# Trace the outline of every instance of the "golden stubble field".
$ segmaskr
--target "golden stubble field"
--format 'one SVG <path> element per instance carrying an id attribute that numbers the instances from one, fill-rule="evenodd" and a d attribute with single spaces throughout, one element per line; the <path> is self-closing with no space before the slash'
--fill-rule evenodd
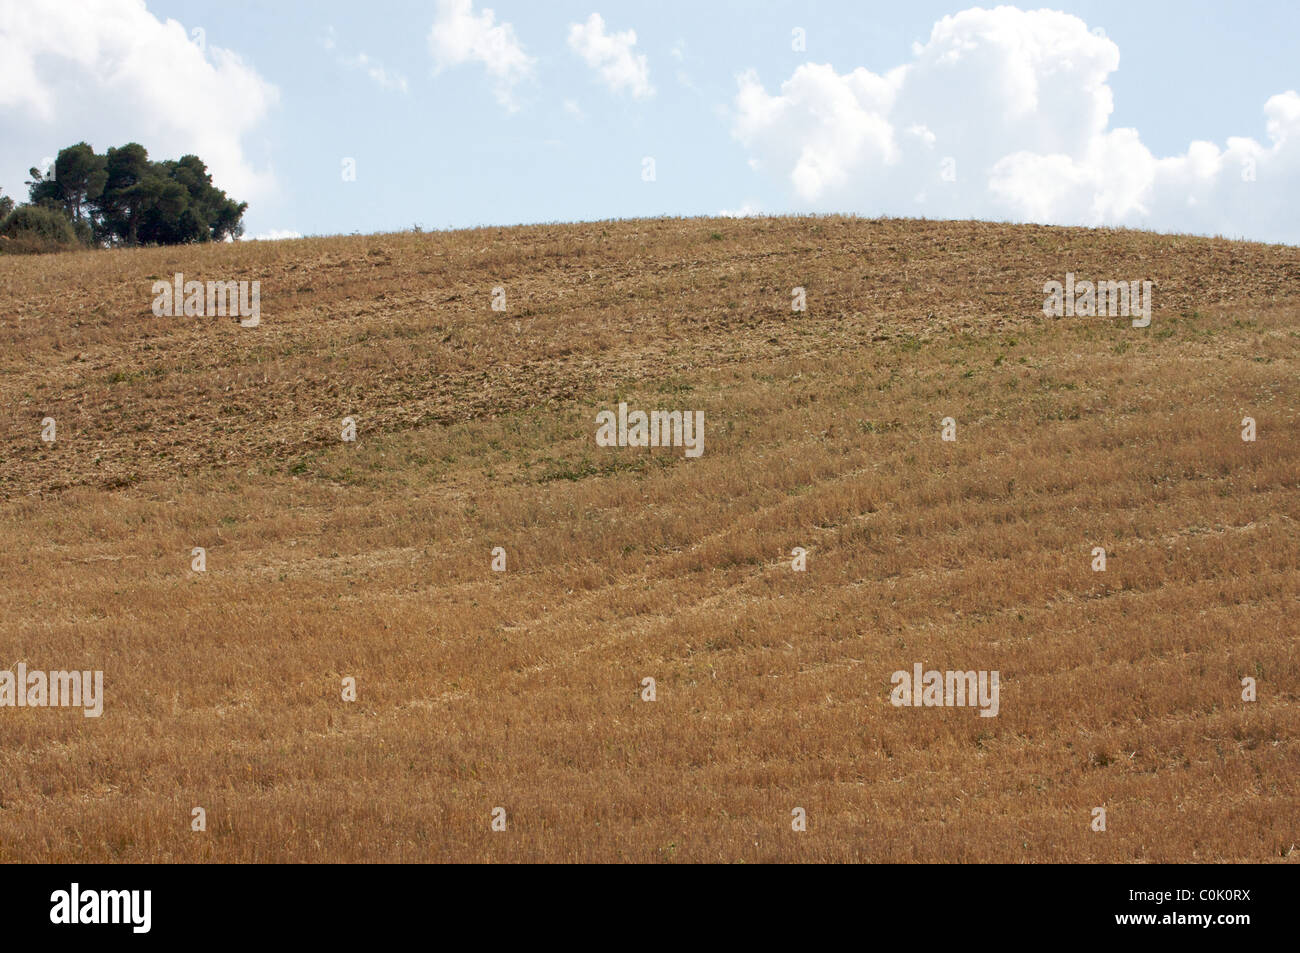
<path id="1" fill-rule="evenodd" d="M 0 861 L 1296 861 L 1300 856 L 1300 652 L 1300 249 L 1135 232 L 916 221 L 807 218 L 641 221 L 0 258 L 0 668 L 104 670 L 103 717 L 66 709 L 0 708 Z M 1042 285 L 1071 271 L 1081 278 L 1155 281 L 1152 326 L 1135 330 L 1126 318 L 1044 318 Z M 260 279 L 262 322 L 152 316 L 151 283 L 180 271 L 190 280 Z M 596 446 L 595 414 L 622 401 L 640 409 L 703 410 L 705 452 Z M 920 662 L 927 668 L 1000 671 L 1000 713 L 890 705 L 891 674 Z M 808 312 L 791 312 L 792 287 L 806 287 Z M 339 439 L 344 416 L 356 418 L 356 443 Z M 191 572 L 192 548 L 206 548 L 206 573 Z M 957 421 L 957 441 L 939 439 L 943 417 Z M 192 808 L 206 809 L 207 831 L 191 831 Z M 57 441 L 41 441 L 43 418 L 56 418 Z M 807 571 L 791 570 L 793 548 L 807 549 Z M 1256 679 L 1258 700 L 1242 701 L 1242 678 Z M 1093 831 L 1093 808 L 1106 807 L 1107 831 Z M 506 831 L 491 830 L 493 808 L 506 808 Z M 806 809 L 807 831 L 792 831 L 793 808 Z"/>

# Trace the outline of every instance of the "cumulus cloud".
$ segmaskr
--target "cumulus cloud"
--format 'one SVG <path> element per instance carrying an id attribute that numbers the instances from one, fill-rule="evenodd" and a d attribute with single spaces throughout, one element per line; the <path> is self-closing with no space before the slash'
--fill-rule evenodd
<path id="1" fill-rule="evenodd" d="M 494 10 L 484 8 L 481 14 L 475 15 L 472 0 L 439 0 L 436 15 L 428 40 L 436 71 L 471 63 L 482 64 L 493 79 L 494 94 L 501 105 L 512 112 L 519 109 L 514 90 L 517 84 L 531 75 L 534 60 L 524 52 L 510 23 L 496 23 Z"/>
<path id="2" fill-rule="evenodd" d="M 745 200 L 738 209 L 721 209 L 716 213 L 718 217 L 739 218 L 743 218 L 760 216 L 762 212 L 761 206 L 756 202 L 752 200 Z"/>
<path id="3" fill-rule="evenodd" d="M 278 91 L 233 51 L 206 44 L 201 30 L 190 33 L 175 20 L 161 21 L 148 12 L 142 0 L 89 0 L 81 4 L 0 3 L 0 119 L 6 132 L 0 139 L 0 170 L 7 176 L 20 174 L 63 147 L 85 139 L 99 151 L 131 141 L 142 143 L 154 158 L 178 158 L 188 152 L 205 160 L 216 185 L 241 200 L 257 199 L 275 187 L 270 170 L 257 168 L 245 153 L 244 139 L 260 125 L 278 101 Z M 6 191 L 18 191 L 20 181 L 7 183 Z"/>
<path id="4" fill-rule="evenodd" d="M 607 33 L 603 19 L 598 13 L 592 13 L 584 24 L 574 23 L 569 26 L 568 46 L 584 60 L 589 67 L 597 71 L 603 83 L 614 93 L 627 91 L 635 98 L 645 98 L 654 95 L 654 89 L 650 82 L 647 56 L 633 52 L 637 39 L 634 29 L 612 34 Z"/>
<path id="5" fill-rule="evenodd" d="M 259 241 L 272 241 L 303 238 L 302 233 L 293 230 L 273 229 L 266 232 L 260 233 L 256 235 L 246 236 L 246 240 Z"/>
<path id="6" fill-rule="evenodd" d="M 781 177 L 802 204 L 817 209 L 1021 220 L 1059 224 L 1114 225 L 1300 241 L 1300 221 L 1294 204 L 1300 182 L 1300 97 L 1294 90 L 1275 95 L 1263 105 L 1267 142 L 1231 137 L 1224 146 L 1196 141 L 1181 155 L 1157 158 L 1142 142 L 1137 129 L 1108 127 L 1114 101 L 1107 77 L 1119 67 L 1121 53 L 1115 43 L 1068 13 L 1000 8 L 966 10 L 936 22 L 927 43 L 915 45 L 912 61 L 879 75 L 862 67 L 840 75 L 829 65 L 803 64 L 771 94 L 752 70 L 740 75 L 732 110 L 731 133 L 749 149 L 754 166 Z"/>

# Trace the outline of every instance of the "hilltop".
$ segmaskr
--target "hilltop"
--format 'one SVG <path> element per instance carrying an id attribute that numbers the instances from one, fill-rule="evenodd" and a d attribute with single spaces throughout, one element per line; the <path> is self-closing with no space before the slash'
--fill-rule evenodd
<path id="1" fill-rule="evenodd" d="M 0 667 L 104 670 L 104 714 L 0 707 L 0 860 L 109 861 L 602 860 L 1295 861 L 1297 795 L 1296 614 L 1300 585 L 1300 248 L 1115 230 L 821 217 L 632 221 L 0 257 Z M 891 705 L 891 674 L 914 667 L 1000 672 L 1000 713 Z M 155 317 L 151 286 L 174 277 L 261 282 L 258 327 L 227 317 Z M 1044 316 L 1045 282 L 1083 279 L 1152 282 L 1151 326 L 1113 316 Z M 597 415 L 620 407 L 703 413 L 704 450 L 596 445 Z M 190 831 L 193 807 L 205 808 L 208 831 Z M 507 809 L 507 831 L 489 828 L 495 806 Z M 793 808 L 806 809 L 808 831 L 791 831 Z M 1103 805 L 1109 829 L 1089 827 Z"/>

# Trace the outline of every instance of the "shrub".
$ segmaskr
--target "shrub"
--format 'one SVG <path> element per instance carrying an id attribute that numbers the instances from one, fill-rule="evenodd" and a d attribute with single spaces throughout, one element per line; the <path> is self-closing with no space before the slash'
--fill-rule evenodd
<path id="1" fill-rule="evenodd" d="M 0 225 L 0 251 L 11 253 L 36 253 L 66 250 L 79 244 L 72 222 L 62 212 L 49 208 L 30 205 L 23 205 L 13 210 Z"/>

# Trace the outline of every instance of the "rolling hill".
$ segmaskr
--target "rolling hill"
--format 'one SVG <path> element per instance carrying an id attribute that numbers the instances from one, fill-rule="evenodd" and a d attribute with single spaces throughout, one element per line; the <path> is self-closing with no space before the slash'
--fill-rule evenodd
<path id="1" fill-rule="evenodd" d="M 0 861 L 1292 861 L 1300 857 L 1300 654 L 1300 248 L 1135 232 L 956 222 L 819 217 L 623 221 L 0 258 L 0 669 L 103 671 L 103 715 L 46 707 L 0 707 Z M 260 281 L 260 320 L 154 315 L 152 285 L 184 279 Z M 1152 282 L 1151 326 L 1120 316 L 1044 316 L 1044 285 L 1077 279 Z M 597 445 L 597 414 L 620 408 L 703 413 L 703 449 Z M 894 705 L 891 677 L 922 669 L 1000 673 L 998 710 Z"/>

